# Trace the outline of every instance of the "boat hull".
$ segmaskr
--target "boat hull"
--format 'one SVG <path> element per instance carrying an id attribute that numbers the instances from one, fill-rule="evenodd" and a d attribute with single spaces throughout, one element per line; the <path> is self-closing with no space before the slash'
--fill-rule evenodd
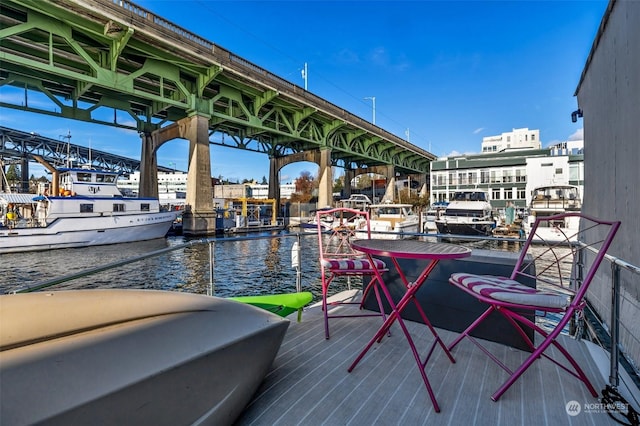
<path id="1" fill-rule="evenodd" d="M 476 236 L 488 236 L 492 234 L 492 230 L 494 226 L 494 222 L 462 222 L 440 221 L 436 221 L 437 233 L 444 234 Z"/>
<path id="2" fill-rule="evenodd" d="M 290 322 L 256 307 L 219 298 L 183 293 L 136 290 L 83 290 L 1 296 L 2 346 L 0 372 L 3 390 L 0 399 L 0 424 L 31 424 L 41 422 L 49 424 L 93 424 L 97 419 L 104 424 L 232 424 L 242 411 L 270 368 Z"/>
<path id="3" fill-rule="evenodd" d="M 164 237 L 171 227 L 176 217 L 176 212 L 158 212 L 141 214 L 60 218 L 45 227 L 16 228 L 12 229 L 5 228 L 0 231 L 0 254 L 4 253 L 21 252 L 112 244 L 149 240 Z"/>

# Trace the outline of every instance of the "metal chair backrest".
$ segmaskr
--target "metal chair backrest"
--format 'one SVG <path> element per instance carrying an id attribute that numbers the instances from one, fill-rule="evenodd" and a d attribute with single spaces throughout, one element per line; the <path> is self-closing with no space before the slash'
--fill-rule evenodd
<path id="1" fill-rule="evenodd" d="M 536 218 L 510 278 L 516 280 L 522 277 L 532 277 L 536 279 L 538 288 L 545 287 L 572 295 L 572 304 L 580 304 L 604 257 L 611 244 L 620 225 L 620 221 L 607 221 L 594 218 L 578 212 L 572 212 Z"/>
<path id="2" fill-rule="evenodd" d="M 318 229 L 318 240 L 321 259 L 332 258 L 332 259 L 362 257 L 362 253 L 358 252 L 351 247 L 351 241 L 356 238 L 370 238 L 371 234 L 369 216 L 368 212 L 349 208 L 341 207 L 339 208 L 318 210 L 316 214 L 316 221 Z"/>

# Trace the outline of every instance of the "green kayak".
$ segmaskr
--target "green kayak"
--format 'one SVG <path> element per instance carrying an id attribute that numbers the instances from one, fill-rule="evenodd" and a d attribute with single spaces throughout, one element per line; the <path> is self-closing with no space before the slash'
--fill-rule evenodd
<path id="1" fill-rule="evenodd" d="M 252 305 L 266 310 L 276 314 L 282 317 L 285 317 L 297 311 L 300 312 L 303 307 L 312 301 L 313 297 L 312 292 L 297 292 L 293 293 L 277 294 L 270 295 L 229 297 L 228 299 Z"/>

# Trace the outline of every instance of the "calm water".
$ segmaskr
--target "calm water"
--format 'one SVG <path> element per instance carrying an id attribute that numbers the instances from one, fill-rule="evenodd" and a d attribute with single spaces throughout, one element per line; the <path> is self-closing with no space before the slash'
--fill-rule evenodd
<path id="1" fill-rule="evenodd" d="M 215 244 L 214 292 L 218 296 L 261 294 L 296 291 L 296 270 L 291 267 L 291 249 L 296 237 L 283 238 L 236 241 L 218 240 Z M 128 288 L 174 290 L 206 294 L 210 285 L 209 244 L 196 244 L 147 259 L 57 285 L 50 289 L 91 288 Z M 7 254 L 0 256 L 2 280 L 0 284 L 0 293 L 11 292 L 25 285 L 32 285 L 106 264 L 132 258 L 142 254 L 189 242 L 185 237 L 169 237 L 165 239 L 143 242 L 73 249 L 50 250 L 42 252 Z M 303 260 L 302 286 L 306 290 L 311 289 L 315 295 L 318 279 L 316 234 L 303 235 L 301 243 Z"/>
<path id="2" fill-rule="evenodd" d="M 290 236 L 284 238 L 258 239 L 241 241 L 218 239 L 215 244 L 215 262 L 213 282 L 214 294 L 221 297 L 292 292 L 296 290 L 296 271 L 291 265 L 291 247 L 297 239 L 294 234 L 282 234 Z M 48 289 L 126 288 L 172 290 L 203 294 L 207 294 L 210 284 L 209 244 L 195 244 L 154 257 L 57 285 Z M 169 237 L 152 241 L 73 249 L 65 249 L 28 253 L 6 254 L 0 256 L 0 294 L 14 291 L 26 285 L 32 286 L 46 281 L 106 264 L 133 258 L 142 254 L 189 242 L 185 237 Z M 302 267 L 301 282 L 303 290 L 312 292 L 317 300 L 320 294 L 317 242 L 315 233 L 301 233 L 301 251 Z M 492 242 L 493 248 L 512 251 L 519 248 L 518 244 Z M 346 279 L 335 283 L 333 290 L 337 292 L 347 288 Z M 487 242 L 465 243 L 478 247 L 489 248 Z"/>

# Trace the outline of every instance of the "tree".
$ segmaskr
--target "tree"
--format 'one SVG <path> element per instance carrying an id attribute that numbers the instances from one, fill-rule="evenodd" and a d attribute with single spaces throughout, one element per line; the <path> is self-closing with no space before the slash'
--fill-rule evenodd
<path id="1" fill-rule="evenodd" d="M 266 176 L 263 176 L 261 183 L 263 185 L 267 185 L 268 183 L 268 182 L 266 178 Z"/>
<path id="2" fill-rule="evenodd" d="M 291 202 L 309 202 L 313 196 L 313 190 L 317 188 L 318 185 L 313 176 L 307 171 L 302 171 L 299 177 L 295 181 L 295 188 L 296 192 L 291 196 Z"/>

